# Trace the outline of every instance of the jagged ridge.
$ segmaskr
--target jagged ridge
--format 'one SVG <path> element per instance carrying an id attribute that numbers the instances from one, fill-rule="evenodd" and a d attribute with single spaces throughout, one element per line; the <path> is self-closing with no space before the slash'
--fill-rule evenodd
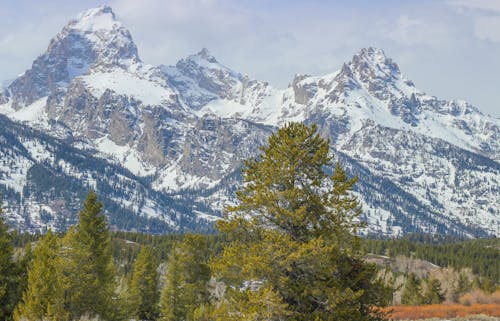
<path id="1" fill-rule="evenodd" d="M 46 52 L 36 59 L 31 69 L 14 81 L 0 98 L 0 111 L 11 118 L 48 131 L 78 148 L 96 149 L 100 156 L 121 164 L 139 177 L 147 177 L 148 186 L 177 199 L 204 204 L 205 210 L 195 209 L 201 217 L 220 211 L 224 205 L 232 202 L 234 190 L 240 181 L 237 174 L 243 159 L 254 155 L 272 130 L 287 121 L 316 122 L 322 134 L 331 139 L 333 150 L 353 173 L 363 176 L 358 186 L 371 232 L 393 234 L 416 231 L 479 235 L 499 233 L 500 128 L 498 120 L 480 113 L 478 109 L 464 102 L 440 100 L 419 90 L 401 72 L 397 64 L 376 48 L 364 48 L 338 71 L 319 77 L 297 74 L 288 88 L 280 89 L 242 75 L 223 65 L 206 49 L 179 61 L 175 66 L 151 66 L 141 62 L 129 31 L 123 27 L 109 7 L 101 7 L 82 13 L 65 27 L 51 42 Z"/>

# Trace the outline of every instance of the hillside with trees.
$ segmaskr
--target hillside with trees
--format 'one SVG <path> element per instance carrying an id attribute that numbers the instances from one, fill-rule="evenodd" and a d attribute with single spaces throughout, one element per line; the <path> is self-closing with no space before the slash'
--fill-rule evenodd
<path id="1" fill-rule="evenodd" d="M 444 303 L 476 311 L 478 304 L 492 306 L 490 314 L 496 315 L 500 304 L 498 267 L 500 243 L 496 239 L 464 241 L 418 235 L 396 240 L 363 240 L 356 234 L 363 225 L 359 218 L 361 211 L 358 200 L 351 192 L 357 178 L 348 177 L 340 163 L 336 163 L 332 172 L 324 170 L 334 164 L 326 141 L 317 133 L 316 127 L 291 122 L 270 137 L 268 145 L 261 148 L 261 154 L 246 161 L 243 173 L 245 184 L 237 193 L 237 205 L 228 208 L 226 217 L 217 224 L 219 233 L 214 235 L 163 235 L 110 231 L 102 203 L 93 191 L 88 194 L 79 214 L 78 223 L 65 232 L 56 234 L 49 230 L 45 235 L 20 234 L 10 231 L 0 215 L 0 319 L 8 321 L 139 320 L 173 321 L 182 320 L 384 320 L 391 316 L 387 305 L 410 306 L 412 310 L 425 309 L 429 306 L 445 307 Z"/>

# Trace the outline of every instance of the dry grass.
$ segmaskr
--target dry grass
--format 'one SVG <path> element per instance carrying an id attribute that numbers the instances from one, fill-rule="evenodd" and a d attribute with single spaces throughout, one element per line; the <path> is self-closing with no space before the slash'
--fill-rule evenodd
<path id="1" fill-rule="evenodd" d="M 459 302 L 460 304 L 468 306 L 476 304 L 495 304 L 500 305 L 500 291 L 496 291 L 496 292 L 492 294 L 488 294 L 480 290 L 475 290 L 473 291 L 465 294 L 461 297 L 459 298 Z"/>
<path id="2" fill-rule="evenodd" d="M 499 321 L 499 318 L 482 315 L 476 315 L 474 316 L 462 317 L 442 319 L 436 318 L 426 319 L 410 320 L 406 320 L 409 321 Z"/>
<path id="3" fill-rule="evenodd" d="M 465 317 L 473 315 L 484 315 L 497 318 L 500 317 L 500 304 L 473 304 L 466 306 L 458 304 L 452 305 L 435 305 L 413 306 L 395 306 L 388 309 L 392 311 L 389 316 L 395 320 L 412 320 L 438 318 L 448 318 Z"/>

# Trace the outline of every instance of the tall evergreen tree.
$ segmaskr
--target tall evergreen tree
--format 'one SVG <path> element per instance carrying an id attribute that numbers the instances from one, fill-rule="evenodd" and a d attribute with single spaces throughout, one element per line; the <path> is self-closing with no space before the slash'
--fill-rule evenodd
<path id="1" fill-rule="evenodd" d="M 101 212 L 103 204 L 97 200 L 97 196 L 94 192 L 90 192 L 87 197 L 79 214 L 79 222 L 76 229 L 68 231 L 63 241 L 63 251 L 61 259 L 62 269 L 62 284 L 64 288 L 64 309 L 68 312 L 71 319 L 78 318 L 83 315 L 87 315 L 91 317 L 98 316 L 106 320 L 111 320 L 115 317 L 114 313 L 116 304 L 112 301 L 115 297 L 114 291 L 116 287 L 115 278 L 116 273 L 112 257 L 111 240 L 107 222 L 105 217 Z"/>
<path id="2" fill-rule="evenodd" d="M 185 283 L 176 255 L 172 254 L 169 260 L 165 285 L 162 291 L 160 300 L 161 320 L 165 321 L 185 320 L 186 310 L 185 303 L 183 297 L 183 290 L 181 285 Z"/>
<path id="3" fill-rule="evenodd" d="M 262 147 L 260 157 L 246 161 L 243 173 L 245 184 L 237 193 L 238 205 L 230 208 L 225 220 L 218 222 L 218 228 L 231 242 L 225 246 L 221 257 L 214 260 L 213 265 L 218 277 L 228 284 L 226 301 L 229 305 L 225 318 L 246 320 L 248 316 L 256 314 L 261 320 L 267 313 L 266 305 L 250 305 L 268 295 L 273 298 L 273 305 L 278 307 L 282 315 L 274 315 L 272 319 L 315 320 L 378 320 L 385 316 L 381 313 L 375 313 L 374 306 L 387 304 L 388 289 L 376 277 L 376 268 L 363 262 L 359 238 L 354 234 L 361 225 L 357 219 L 361 211 L 357 199 L 350 193 L 357 178 L 349 178 L 338 162 L 330 175 L 327 170 L 334 164 L 329 152 L 329 142 L 319 136 L 315 126 L 309 127 L 300 123 L 290 123 L 270 136 L 268 146 Z M 250 311 L 242 312 L 240 307 L 250 307 Z"/>
<path id="4" fill-rule="evenodd" d="M 157 276 L 155 259 L 148 247 L 142 246 L 135 263 L 130 288 L 131 304 L 133 312 L 133 316 L 139 320 L 156 320 L 158 313 L 157 305 L 158 307 L 159 295 L 157 285 Z"/>
<path id="5" fill-rule="evenodd" d="M 426 289 L 423 299 L 423 303 L 428 304 L 438 304 L 442 303 L 445 299 L 445 295 L 444 295 L 441 287 L 441 283 L 438 279 L 432 278 L 427 280 Z"/>
<path id="6" fill-rule="evenodd" d="M 161 308 L 162 320 L 166 321 L 183 320 L 195 320 L 195 315 L 199 316 L 200 312 L 197 308 L 205 306 L 209 303 L 208 281 L 210 280 L 211 273 L 207 261 L 207 245 L 206 238 L 200 235 L 187 234 L 181 244 L 175 249 L 170 257 L 166 283 L 161 295 Z"/>
<path id="7" fill-rule="evenodd" d="M 455 286 L 453 290 L 453 300 L 458 303 L 458 299 L 464 294 L 468 292 L 472 289 L 472 283 L 469 279 L 465 273 L 461 272 L 459 275 L 458 279 Z"/>
<path id="8" fill-rule="evenodd" d="M 23 295 L 23 300 L 18 307 L 15 316 L 15 320 L 41 320 L 48 316 L 48 310 L 49 306 L 54 305 L 56 300 L 55 294 L 58 292 L 58 266 L 57 264 L 59 252 L 59 241 L 56 235 L 55 236 L 50 229 L 43 239 L 37 245 L 33 254 L 33 262 L 28 273 L 28 285 L 26 290 Z"/>
<path id="9" fill-rule="evenodd" d="M 417 276 L 412 272 L 408 275 L 401 298 L 401 304 L 406 305 L 419 305 L 423 303 L 423 299 L 421 291 L 421 283 Z"/>
<path id="10" fill-rule="evenodd" d="M 4 220 L 2 210 L 2 204 L 0 199 L 0 320 L 10 320 L 12 316 L 12 312 L 15 304 L 15 299 L 12 295 L 15 290 L 15 265 L 12 258 L 12 245 L 11 234 L 8 230 L 8 227 Z"/>

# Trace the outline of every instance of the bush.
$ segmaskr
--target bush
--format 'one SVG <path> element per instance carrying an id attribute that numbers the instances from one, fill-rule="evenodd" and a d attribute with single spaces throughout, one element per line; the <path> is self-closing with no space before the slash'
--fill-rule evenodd
<path id="1" fill-rule="evenodd" d="M 466 306 L 455 304 L 451 305 L 436 305 L 414 306 L 399 306 L 391 307 L 392 311 L 389 316 L 395 320 L 415 320 L 422 319 L 439 318 L 443 319 L 447 318 L 464 317 L 475 315 L 485 315 L 493 317 L 500 317 L 500 305 L 490 304 L 475 304 L 470 306 Z"/>
<path id="2" fill-rule="evenodd" d="M 474 291 L 467 293 L 463 295 L 458 299 L 459 303 L 466 306 L 470 306 L 476 304 L 500 304 L 500 291 L 498 291 L 492 294 L 489 294 L 481 290 L 474 290 Z"/>

